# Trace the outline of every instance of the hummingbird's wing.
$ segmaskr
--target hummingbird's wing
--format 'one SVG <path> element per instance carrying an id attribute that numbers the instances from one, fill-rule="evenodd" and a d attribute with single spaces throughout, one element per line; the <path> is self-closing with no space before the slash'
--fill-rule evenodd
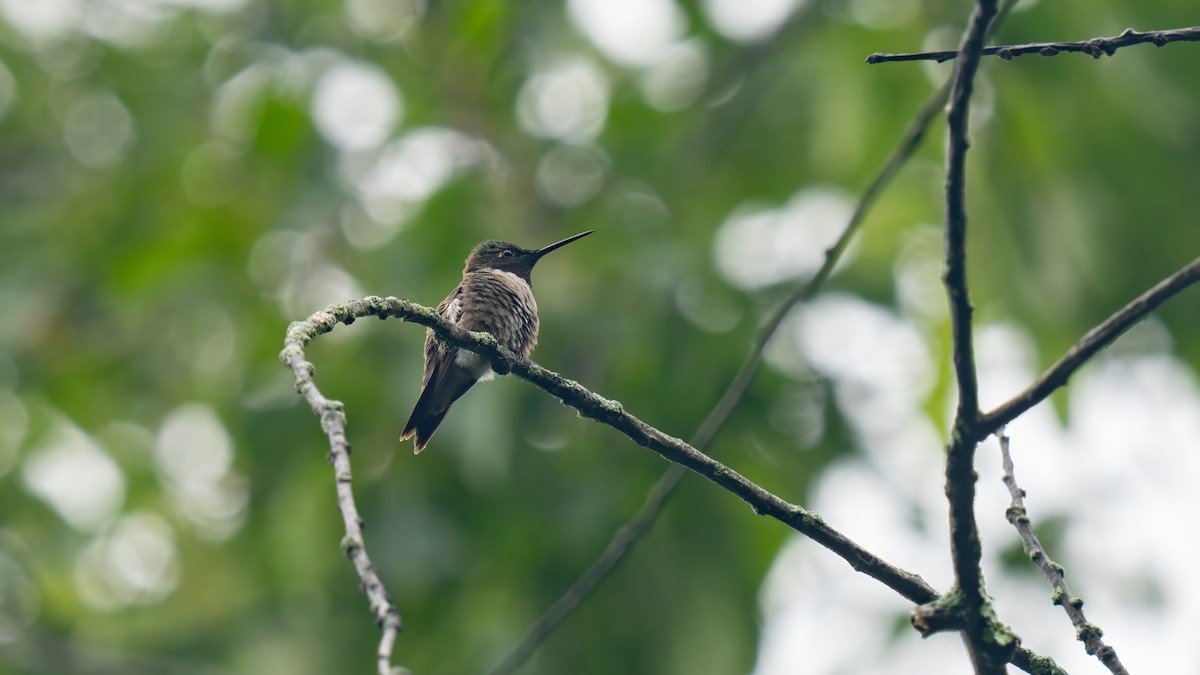
<path id="1" fill-rule="evenodd" d="M 414 453 L 420 453 L 445 416 L 451 404 L 460 397 L 477 381 L 477 377 L 454 363 L 456 349 L 445 350 L 432 331 L 428 331 L 425 346 L 425 364 L 422 391 L 399 439 L 404 441 L 415 436 Z M 461 318 L 463 288 L 460 284 L 435 310 L 449 321 L 457 324 Z"/>
<path id="2" fill-rule="evenodd" d="M 452 404 L 479 380 L 471 372 L 453 363 L 453 352 L 443 352 L 431 368 L 427 369 L 427 381 L 400 437 L 401 441 L 414 437 L 414 454 L 420 453 L 442 421 Z"/>
<path id="3" fill-rule="evenodd" d="M 432 330 L 427 330 L 424 352 L 425 362 L 424 366 L 423 387 L 428 385 L 436 365 L 445 351 Z M 465 288 L 461 282 L 436 308 L 437 312 L 448 321 L 456 325 L 460 323 L 462 312 L 462 296 Z"/>

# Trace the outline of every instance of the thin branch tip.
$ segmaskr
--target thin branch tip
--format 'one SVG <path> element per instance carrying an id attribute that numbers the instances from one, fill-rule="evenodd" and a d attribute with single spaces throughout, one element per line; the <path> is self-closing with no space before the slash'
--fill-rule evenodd
<path id="1" fill-rule="evenodd" d="M 1090 330 L 1055 363 L 1022 391 L 983 416 L 980 424 L 981 430 L 990 433 L 1001 433 L 1004 426 L 1047 398 L 1056 390 L 1066 385 L 1069 379 L 1078 369 L 1165 303 L 1200 281 L 1200 256 L 1121 308 L 1100 324 Z"/>
<path id="2" fill-rule="evenodd" d="M 1035 532 L 1024 503 L 1025 491 L 1018 486 L 1015 477 L 1015 467 L 1010 447 L 1010 439 L 1002 430 L 998 434 L 1003 472 L 1003 482 L 1010 494 L 1011 503 L 1006 512 L 1006 518 L 1019 534 L 1026 554 L 1051 585 L 1051 603 L 1063 608 L 1075 627 L 1077 639 L 1083 643 L 1087 654 L 1097 656 L 1103 665 L 1114 675 L 1129 675 L 1117 656 L 1115 649 L 1102 640 L 1103 632 L 1096 624 L 1089 622 L 1083 612 L 1084 600 L 1072 594 L 1065 580 L 1065 571 L 1062 565 L 1052 560 Z"/>
<path id="3" fill-rule="evenodd" d="M 1166 30 L 1141 32 L 1128 28 L 1117 36 L 1093 38 L 1074 42 L 1045 42 L 985 47 L 981 52 L 983 56 L 996 56 L 1005 61 L 1010 61 L 1017 56 L 1036 54 L 1045 57 L 1053 57 L 1063 53 L 1082 53 L 1096 59 L 1106 56 L 1113 56 L 1118 49 L 1139 44 L 1152 44 L 1158 48 L 1174 42 L 1200 42 L 1200 26 Z M 872 53 L 866 59 L 867 64 L 919 61 L 933 61 L 940 63 L 961 57 L 962 51 L 930 51 L 911 53 Z"/>

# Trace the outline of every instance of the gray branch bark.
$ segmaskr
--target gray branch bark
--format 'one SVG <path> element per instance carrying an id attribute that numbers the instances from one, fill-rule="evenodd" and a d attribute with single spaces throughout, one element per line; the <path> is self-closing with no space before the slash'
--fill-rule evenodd
<path id="1" fill-rule="evenodd" d="M 969 104 L 988 26 L 998 12 L 997 0 L 978 0 L 961 41 L 947 114 L 947 146 L 945 204 L 945 254 L 943 280 L 950 306 L 953 362 L 959 402 L 948 447 L 945 468 L 945 492 L 949 506 L 951 556 L 955 575 L 955 588 L 941 601 L 920 607 L 913 614 L 913 624 L 924 633 L 951 629 L 960 631 L 977 675 L 1004 675 L 1008 663 L 1020 640 L 995 617 L 981 568 L 982 550 L 974 509 L 976 474 L 973 464 L 978 442 L 983 438 L 979 433 L 978 385 L 974 359 L 972 309 L 966 271 L 967 213 L 965 203 L 965 168 L 968 139 Z"/>
<path id="2" fill-rule="evenodd" d="M 1088 621 L 1083 611 L 1083 599 L 1072 594 L 1065 580 L 1064 568 L 1050 558 L 1046 550 L 1035 533 L 1024 503 L 1025 491 L 1018 486 L 1015 477 L 1015 469 L 1011 454 L 1009 437 L 1002 430 L 998 435 L 1004 472 L 1002 479 L 1009 491 L 1012 500 L 1005 517 L 1017 530 L 1022 540 L 1024 552 L 1049 581 L 1053 589 L 1052 599 L 1055 604 L 1062 606 L 1075 627 L 1077 638 L 1084 643 L 1086 652 L 1097 657 L 1113 675 L 1129 675 L 1113 648 L 1102 641 L 1103 632 L 1099 626 Z"/>

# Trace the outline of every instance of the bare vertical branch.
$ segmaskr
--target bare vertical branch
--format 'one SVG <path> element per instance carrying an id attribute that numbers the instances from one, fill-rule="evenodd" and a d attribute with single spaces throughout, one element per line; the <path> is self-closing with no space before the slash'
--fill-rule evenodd
<path id="1" fill-rule="evenodd" d="M 965 165 L 969 142 L 969 107 L 986 27 L 996 7 L 994 0 L 979 0 L 960 48 L 964 57 L 957 62 L 947 114 L 947 145 L 945 203 L 945 254 L 943 280 L 950 304 L 954 367 L 959 393 L 958 419 L 971 423 L 978 415 L 978 390 L 974 361 L 972 327 L 973 310 L 969 295 L 966 266 L 966 242 L 967 216 L 965 202 Z"/>
<path id="2" fill-rule="evenodd" d="M 1001 450 L 1003 471 L 1003 481 L 1010 493 L 1012 500 L 1010 507 L 1006 511 L 1006 519 L 1016 528 L 1022 539 L 1024 551 L 1053 587 L 1052 600 L 1054 604 L 1062 606 L 1076 629 L 1077 638 L 1084 643 L 1086 652 L 1096 657 L 1115 675 L 1129 675 L 1113 648 L 1102 641 L 1103 632 L 1097 625 L 1088 622 L 1083 612 L 1083 599 L 1072 594 L 1065 581 L 1064 568 L 1051 559 L 1035 533 L 1023 501 L 1026 494 L 1016 483 L 1014 465 L 1010 450 L 1010 440 L 1002 428 L 997 434 Z"/>
<path id="3" fill-rule="evenodd" d="M 966 434 L 979 416 L 978 389 L 974 360 L 972 328 L 972 308 L 967 281 L 966 252 L 965 164 L 968 147 L 969 104 L 986 26 L 995 10 L 995 1 L 979 0 L 960 48 L 963 56 L 958 62 L 953 82 L 947 117 L 948 126 L 947 171 L 945 194 L 945 255 L 943 277 L 950 307 L 954 366 L 959 400 L 950 455 L 952 462 L 956 459 L 966 459 L 966 471 L 973 472 L 970 461 L 976 441 Z M 962 583 L 978 575 L 977 537 L 974 556 L 967 546 L 956 546 L 955 566 L 957 579 Z M 970 477 L 965 509 L 963 521 L 973 530 L 974 477 Z M 947 492 L 961 480 L 947 468 Z"/>
<path id="4" fill-rule="evenodd" d="M 998 10 L 996 0 L 978 0 L 960 45 L 947 114 L 948 128 L 945 201 L 945 256 L 943 279 L 950 306 L 954 367 L 959 399 L 953 431 L 947 450 L 945 490 L 949 504 L 952 557 L 957 589 L 935 605 L 918 608 L 913 615 L 914 624 L 925 633 L 948 629 L 961 630 L 977 675 L 1002 675 L 1019 640 L 993 617 L 980 564 L 982 552 L 974 511 L 976 473 L 972 465 L 979 437 L 975 428 L 980 416 L 972 334 L 972 309 L 967 281 L 966 250 L 965 162 L 969 143 L 969 104 L 988 26 Z"/>

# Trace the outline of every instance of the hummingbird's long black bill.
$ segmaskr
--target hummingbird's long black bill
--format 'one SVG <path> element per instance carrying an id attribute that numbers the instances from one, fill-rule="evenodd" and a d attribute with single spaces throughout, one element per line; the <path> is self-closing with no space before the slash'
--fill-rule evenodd
<path id="1" fill-rule="evenodd" d="M 594 230 L 590 230 L 572 236 L 541 248 L 535 251 L 534 254 L 539 258 L 544 255 L 594 232 Z"/>

